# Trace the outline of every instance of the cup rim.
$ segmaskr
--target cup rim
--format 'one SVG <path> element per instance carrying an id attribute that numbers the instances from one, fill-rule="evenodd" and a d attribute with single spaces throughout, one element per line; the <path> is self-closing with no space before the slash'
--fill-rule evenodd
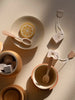
<path id="1" fill-rule="evenodd" d="M 1 100 L 3 100 L 4 96 L 6 92 L 13 89 L 14 90 L 18 91 L 20 93 L 21 99 L 22 100 L 24 100 L 24 92 L 23 94 L 24 90 L 22 89 L 23 88 L 17 85 L 11 85 L 7 87 L 6 86 L 3 90 L 2 89 L 0 94 Z"/>
<path id="2" fill-rule="evenodd" d="M 37 68 L 44 65 L 47 66 L 49 65 L 46 63 L 42 63 L 44 64 L 40 64 L 35 67 L 32 71 L 31 78 L 36 87 L 37 87 L 44 90 L 46 89 L 50 89 L 50 90 L 54 88 L 56 85 L 58 81 L 58 73 L 55 67 L 54 69 L 54 66 L 50 66 L 53 68 L 54 71 L 55 69 L 56 75 L 57 76 L 55 81 L 53 85 L 52 83 L 52 87 L 51 85 L 47 86 L 40 86 L 40 88 L 38 84 L 36 84 L 37 82 L 35 78 L 35 75 L 34 75 Z"/>
<path id="3" fill-rule="evenodd" d="M 16 65 L 12 72 L 10 73 L 4 74 L 6 73 L 0 73 L 2 75 L 10 75 L 15 72 L 16 68 L 17 70 L 17 63 L 18 65 L 17 61 L 18 62 L 15 55 L 11 52 L 7 50 L 8 51 L 4 51 L 0 53 L 0 56 L 2 56 L 6 54 L 7 55 L 8 54 L 14 57 L 16 61 Z M 14 52 L 14 51 L 13 50 L 13 52 Z"/>

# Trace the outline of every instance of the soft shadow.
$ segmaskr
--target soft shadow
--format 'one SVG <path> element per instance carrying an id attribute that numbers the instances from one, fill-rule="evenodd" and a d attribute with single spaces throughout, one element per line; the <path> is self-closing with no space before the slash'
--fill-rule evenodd
<path id="1" fill-rule="evenodd" d="M 47 2 L 47 6 L 46 9 L 43 13 L 44 16 L 42 16 L 42 19 L 47 29 L 52 25 L 52 21 L 55 20 L 56 16 L 56 11 L 59 9 L 63 9 L 63 11 L 66 7 L 67 9 L 67 1 L 63 0 L 47 0 L 46 4 Z M 65 5 L 64 3 L 65 1 Z"/>
<path id="2" fill-rule="evenodd" d="M 57 49 L 60 45 L 62 41 L 62 39 L 59 43 L 55 43 L 53 39 L 51 39 L 47 45 L 47 48 L 50 49 L 54 50 Z"/>
<path id="3" fill-rule="evenodd" d="M 47 57 L 47 53 L 46 56 L 44 58 L 42 63 L 47 63 L 48 64 L 49 63 Z M 54 60 L 53 60 L 51 65 L 54 66 L 55 66 L 55 65 L 57 61 L 56 59 L 56 61 Z"/>
<path id="4" fill-rule="evenodd" d="M 52 90 L 42 90 L 36 87 L 33 83 L 31 78 L 29 78 L 27 82 L 27 83 L 26 87 L 28 96 L 28 100 L 43 100 L 51 94 Z"/>
<path id="5" fill-rule="evenodd" d="M 29 50 L 23 50 L 14 45 L 14 44 L 10 37 L 7 37 L 7 38 L 4 43 L 4 47 L 3 50 L 11 50 L 16 52 L 20 55 L 22 59 L 23 65 L 26 64 L 31 60 L 32 60 L 33 56 L 34 56 L 37 49 L 38 48 L 36 48 Z"/>
<path id="6" fill-rule="evenodd" d="M 65 67 L 66 63 L 63 64 L 65 65 L 62 65 L 60 69 L 57 71 L 59 72 Z"/>
<path id="7" fill-rule="evenodd" d="M 16 78 L 17 77 L 1 77 L 0 75 L 0 90 L 4 88 L 5 87 L 9 86 L 9 85 L 13 84 Z"/>

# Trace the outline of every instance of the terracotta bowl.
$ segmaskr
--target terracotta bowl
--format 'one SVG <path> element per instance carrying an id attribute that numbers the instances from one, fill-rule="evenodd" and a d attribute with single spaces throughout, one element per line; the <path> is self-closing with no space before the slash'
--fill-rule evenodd
<path id="1" fill-rule="evenodd" d="M 43 76 L 46 74 L 47 70 L 48 64 L 44 64 L 46 63 L 42 64 L 41 64 L 37 66 L 33 69 L 31 77 L 33 82 L 35 85 L 36 86 L 41 89 L 45 90 L 46 89 L 50 89 L 50 90 L 54 88 L 56 85 L 58 81 L 58 73 L 56 69 L 52 66 L 51 67 L 50 74 L 49 72 L 50 80 L 48 83 L 43 83 L 42 80 Z"/>

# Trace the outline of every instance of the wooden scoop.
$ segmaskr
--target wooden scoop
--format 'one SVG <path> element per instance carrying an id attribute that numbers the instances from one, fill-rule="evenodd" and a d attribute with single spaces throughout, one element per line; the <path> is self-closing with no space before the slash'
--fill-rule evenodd
<path id="1" fill-rule="evenodd" d="M 26 38 L 20 38 L 11 33 L 10 33 L 6 31 L 1 32 L 5 35 L 9 36 L 13 38 L 19 42 L 25 45 L 26 46 L 30 47 L 32 45 L 32 41 L 30 39 Z"/>
<path id="2" fill-rule="evenodd" d="M 50 60 L 48 57 L 48 66 L 46 74 L 43 76 L 42 81 L 44 83 L 48 83 L 50 80 L 49 72 L 50 74 L 50 72 L 53 59 L 54 58 L 50 58 Z"/>

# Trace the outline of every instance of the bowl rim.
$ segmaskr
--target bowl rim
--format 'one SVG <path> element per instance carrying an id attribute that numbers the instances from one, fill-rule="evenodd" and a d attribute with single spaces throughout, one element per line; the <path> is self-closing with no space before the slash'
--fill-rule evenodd
<path id="1" fill-rule="evenodd" d="M 10 55 L 14 57 L 16 61 L 16 65 L 12 72 L 10 73 L 4 74 L 6 73 L 1 72 L 3 73 L 0 73 L 2 75 L 6 75 L 6 76 L 10 75 L 15 72 L 15 71 L 17 68 L 18 61 L 16 57 L 13 53 L 14 51 L 11 52 L 7 50 L 8 51 L 4 51 L 0 53 L 0 56 Z"/>
<path id="2" fill-rule="evenodd" d="M 18 91 L 19 92 L 21 96 L 21 100 L 24 100 L 24 92 L 23 88 L 17 85 L 12 85 L 8 86 L 2 89 L 0 94 L 1 100 L 3 100 L 5 93 L 9 90 L 13 90 L 11 89 Z"/>
<path id="3" fill-rule="evenodd" d="M 53 68 L 54 71 L 55 69 L 56 75 L 57 76 L 55 81 L 53 85 L 52 86 L 50 85 L 46 87 L 47 86 L 39 87 L 39 85 L 35 84 L 38 82 L 34 81 L 35 79 L 34 80 L 35 76 L 36 75 L 34 75 L 37 68 L 44 65 L 47 66 L 49 65 L 47 63 L 43 63 L 38 65 L 32 70 L 31 77 L 31 78 L 36 87 L 37 87 L 44 90 L 46 89 L 50 89 L 50 90 L 54 88 L 56 85 L 58 81 L 58 73 L 55 67 L 54 69 L 54 66 L 50 66 Z"/>
<path id="4" fill-rule="evenodd" d="M 14 23 L 20 19 L 25 17 L 26 18 L 33 18 L 33 19 L 38 21 L 42 27 L 43 29 L 43 34 L 42 38 L 43 40 L 45 31 L 43 22 L 36 16 L 28 15 L 24 15 L 26 16 L 21 16 L 18 18 L 12 23 L 10 31 L 14 31 L 12 30 L 13 24 L 16 24 Z M 32 47 L 31 45 L 29 48 L 24 47 L 26 48 L 24 48 L 20 47 L 16 41 L 15 43 L 13 38 L 11 38 L 14 44 L 14 45 L 23 50 L 31 50 L 39 46 L 40 44 L 40 42 L 36 45 Z"/>

